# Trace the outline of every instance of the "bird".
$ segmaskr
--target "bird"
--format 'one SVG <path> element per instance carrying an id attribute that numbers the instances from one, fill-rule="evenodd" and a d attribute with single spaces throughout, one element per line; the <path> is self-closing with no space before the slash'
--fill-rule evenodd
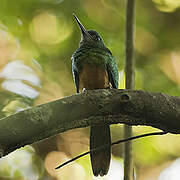
<path id="1" fill-rule="evenodd" d="M 99 33 L 94 30 L 86 30 L 86 29 L 74 13 L 72 13 L 80 29 L 81 33 L 81 38 L 79 46 L 73 54 L 71 58 L 72 62 L 72 73 L 76 88 L 76 92 L 79 93 L 85 91 L 97 89 L 104 89 L 113 88 L 118 89 L 119 76 L 117 64 L 110 50 L 106 47 L 104 42 L 102 38 Z M 103 176 L 107 174 L 109 170 L 110 163 L 111 157 L 111 141 L 110 126 L 106 124 L 102 125 L 90 126 L 90 150 L 97 148 L 101 146 L 107 145 L 105 149 L 96 151 L 90 152 L 91 165 L 94 176 Z"/>

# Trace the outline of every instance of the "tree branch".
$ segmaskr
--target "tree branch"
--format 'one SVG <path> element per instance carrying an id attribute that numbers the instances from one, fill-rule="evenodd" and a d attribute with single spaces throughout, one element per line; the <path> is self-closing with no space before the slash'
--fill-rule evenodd
<path id="1" fill-rule="evenodd" d="M 76 128 L 80 128 L 95 125 L 124 123 L 130 125 L 145 125 L 155 127 L 167 132 L 178 134 L 180 133 L 180 98 L 166 95 L 161 93 L 151 93 L 143 91 L 131 90 L 102 89 L 100 90 L 90 90 L 82 93 L 67 97 L 35 107 L 22 111 L 7 117 L 0 120 L 0 155 L 4 156 L 22 146 L 36 142 L 65 131 Z"/>

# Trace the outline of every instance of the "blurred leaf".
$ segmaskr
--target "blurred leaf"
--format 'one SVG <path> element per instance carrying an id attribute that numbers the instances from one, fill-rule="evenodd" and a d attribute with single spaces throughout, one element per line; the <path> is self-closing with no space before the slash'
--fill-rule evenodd
<path id="1" fill-rule="evenodd" d="M 33 180 L 37 180 L 43 175 L 44 171 L 43 163 L 41 159 L 36 155 L 34 150 L 31 146 L 27 146 L 24 148 L 20 148 L 22 149 L 17 150 L 6 157 L 1 159 L 0 160 L 0 176 L 3 177 L 11 179 L 20 179 Z"/>

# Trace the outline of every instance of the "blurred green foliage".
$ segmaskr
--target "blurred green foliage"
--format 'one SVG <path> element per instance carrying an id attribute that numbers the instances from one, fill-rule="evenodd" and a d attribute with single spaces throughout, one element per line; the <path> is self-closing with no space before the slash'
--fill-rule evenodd
<path id="1" fill-rule="evenodd" d="M 77 47 L 80 39 L 80 32 L 72 16 L 73 11 L 78 17 L 87 29 L 95 29 L 101 34 L 106 44 L 111 50 L 118 64 L 120 75 L 120 88 L 124 88 L 124 73 L 123 73 L 125 54 L 125 27 L 125 1 L 113 0 L 73 0 L 1 0 L 0 5 L 0 81 L 1 85 L 0 90 L 0 118 L 14 113 L 27 108 L 75 93 L 75 89 L 72 78 L 71 69 L 71 56 Z M 167 93 L 171 95 L 180 96 L 180 35 L 179 37 L 180 25 L 179 21 L 180 13 L 180 4 L 179 0 L 159 0 L 145 1 L 137 0 L 136 11 L 136 37 L 135 41 L 136 49 L 136 88 L 151 91 Z M 54 171 L 53 168 L 63 161 L 88 149 L 88 129 L 78 130 L 67 133 L 34 145 L 35 150 L 30 156 L 35 156 L 40 160 L 34 161 L 30 158 L 24 157 L 22 151 L 28 153 L 27 147 L 17 152 L 22 154 L 20 155 L 15 153 L 3 158 L 0 163 L 8 164 L 0 167 L 0 178 L 5 179 L 31 179 L 36 176 L 34 179 L 70 179 L 74 176 L 75 179 L 92 179 L 92 175 L 89 163 L 89 158 L 84 158 L 78 161 L 60 172 Z M 177 142 L 180 137 L 169 136 L 162 137 L 154 137 L 138 140 L 134 145 L 134 160 L 137 171 L 137 177 L 143 179 L 140 174 L 145 171 L 150 171 L 147 167 L 155 167 L 159 164 L 172 160 L 180 156 L 180 146 Z M 113 148 L 113 153 L 114 157 L 112 171 L 115 175 L 115 169 L 122 166 L 118 156 L 122 157 L 122 144 Z M 120 125 L 112 126 L 112 135 L 114 140 L 122 138 Z M 15 166 L 15 162 L 10 165 L 7 162 L 10 156 L 21 162 L 23 166 L 25 161 L 29 165 L 25 168 Z M 137 134 L 148 131 L 152 131 L 155 129 L 142 127 L 135 127 L 133 131 Z M 111 174 L 105 179 L 111 179 L 116 177 Z M 120 162 L 117 167 L 115 161 Z M 44 159 L 45 165 L 41 164 Z M 71 170 L 72 174 L 68 174 Z M 50 161 L 54 158 L 53 162 Z"/>

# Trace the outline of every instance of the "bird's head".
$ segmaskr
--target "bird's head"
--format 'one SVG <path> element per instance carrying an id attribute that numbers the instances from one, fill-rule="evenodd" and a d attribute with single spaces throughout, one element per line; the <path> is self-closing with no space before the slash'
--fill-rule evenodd
<path id="1" fill-rule="evenodd" d="M 73 15 L 75 19 L 78 24 L 81 31 L 81 37 L 80 46 L 83 45 L 92 46 L 102 48 L 106 47 L 105 46 L 103 39 L 101 37 L 96 31 L 92 30 L 86 30 L 85 28 L 80 21 L 76 16 L 74 13 Z"/>

